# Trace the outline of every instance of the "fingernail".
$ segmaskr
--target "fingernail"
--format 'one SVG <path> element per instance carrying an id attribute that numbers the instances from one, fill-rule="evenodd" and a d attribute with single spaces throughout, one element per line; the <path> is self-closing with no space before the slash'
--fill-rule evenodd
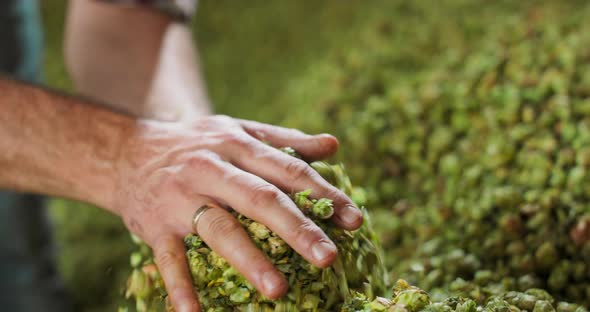
<path id="1" fill-rule="evenodd" d="M 273 272 L 265 272 L 263 275 L 262 280 L 263 286 L 267 293 L 272 294 L 276 293 L 278 288 L 279 289 L 283 287 L 283 280 L 281 276 L 279 276 Z"/>
<path id="2" fill-rule="evenodd" d="M 323 241 L 319 241 L 314 244 L 312 248 L 312 252 L 314 257 L 317 261 L 322 261 L 336 253 L 337 251 L 336 247 L 331 243 Z"/>
<path id="3" fill-rule="evenodd" d="M 198 304 L 189 302 L 181 304 L 178 310 L 178 312 L 194 312 L 199 310 L 199 308 Z"/>
<path id="4" fill-rule="evenodd" d="M 359 220 L 362 216 L 359 209 L 352 205 L 346 205 L 344 210 L 340 217 L 345 223 L 350 224 L 357 224 Z"/>

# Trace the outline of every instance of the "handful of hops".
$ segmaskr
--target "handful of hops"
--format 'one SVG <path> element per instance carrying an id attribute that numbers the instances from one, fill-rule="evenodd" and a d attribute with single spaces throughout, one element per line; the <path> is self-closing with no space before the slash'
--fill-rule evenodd
<path id="1" fill-rule="evenodd" d="M 420 311 L 429 312 L 450 312 L 454 311 L 461 312 L 517 312 L 521 311 L 544 312 L 587 312 L 588 310 L 581 306 L 564 302 L 556 303 L 553 297 L 545 291 L 540 289 L 530 289 L 524 292 L 509 291 L 489 298 L 484 304 L 480 305 L 474 300 L 463 297 L 449 297 L 440 302 L 432 302 L 428 294 L 424 291 L 416 287 L 410 285 L 404 280 L 398 280 L 393 290 L 393 298 L 389 299 L 378 297 L 370 302 L 359 293 L 351 300 L 344 305 L 342 312 L 416 312 Z"/>
<path id="2" fill-rule="evenodd" d="M 337 245 L 339 253 L 336 262 L 329 268 L 321 269 L 310 264 L 267 227 L 236 212 L 232 212 L 236 218 L 247 231 L 254 242 L 287 279 L 289 284 L 289 293 L 279 300 L 270 300 L 259 294 L 253 286 L 224 259 L 208 247 L 200 237 L 190 234 L 185 237 L 186 254 L 195 290 L 198 295 L 203 311 L 339 311 L 344 303 L 361 293 L 364 298 L 374 299 L 375 294 L 380 294 L 385 290 L 387 274 L 382 264 L 375 233 L 372 231 L 370 221 L 364 208 L 365 224 L 357 231 L 348 231 L 337 227 L 326 220 L 333 215 L 332 201 L 326 198 L 314 199 L 310 198 L 310 189 L 290 195 L 294 202 L 306 215 L 319 225 L 322 229 Z M 153 256 L 148 246 L 139 241 L 139 251 L 131 255 L 131 263 L 134 269 L 128 281 L 125 297 L 135 302 L 136 311 L 174 311 L 167 301 L 166 290 L 154 264 Z M 332 165 L 322 162 L 310 163 L 327 181 L 337 186 L 354 199 L 362 199 L 362 192 L 353 188 L 341 165 Z M 292 149 L 287 148 L 282 151 L 297 156 Z M 128 311 L 125 307 L 119 311 Z"/>

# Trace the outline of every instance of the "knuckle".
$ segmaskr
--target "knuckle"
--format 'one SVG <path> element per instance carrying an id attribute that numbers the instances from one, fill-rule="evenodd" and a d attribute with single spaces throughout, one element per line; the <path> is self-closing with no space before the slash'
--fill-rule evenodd
<path id="1" fill-rule="evenodd" d="M 209 169 L 213 167 L 215 167 L 215 160 L 213 156 L 207 153 L 201 152 L 202 153 L 197 153 L 186 160 L 186 164 L 191 168 L 197 170 Z"/>
<path id="2" fill-rule="evenodd" d="M 332 186 L 330 186 L 325 190 L 324 195 L 326 198 L 331 199 L 336 203 L 340 204 L 341 203 L 352 203 L 352 202 L 343 192 L 336 188 Z"/>
<path id="3" fill-rule="evenodd" d="M 211 117 L 211 120 L 221 123 L 233 123 L 235 122 L 233 118 L 226 115 L 219 114 Z"/>
<path id="4" fill-rule="evenodd" d="M 221 139 L 219 144 L 226 145 L 226 144 L 239 146 L 243 145 L 244 138 L 241 134 L 233 131 L 229 131 L 231 132 L 225 132 L 221 134 L 220 135 Z"/>
<path id="5" fill-rule="evenodd" d="M 253 157 L 259 149 L 260 145 L 259 146 L 260 142 L 254 139 L 248 138 L 241 140 L 240 145 L 239 145 L 242 150 L 243 156 L 246 157 Z"/>
<path id="6" fill-rule="evenodd" d="M 233 123 L 233 119 L 231 117 L 224 115 L 215 115 L 211 116 L 207 116 L 201 119 L 199 125 L 204 128 L 218 127 L 227 125 L 229 123 Z"/>
<path id="7" fill-rule="evenodd" d="M 224 214 L 219 214 L 214 216 L 212 220 L 207 224 L 207 230 L 209 234 L 215 237 L 218 237 L 218 235 L 229 236 L 235 233 L 241 229 L 241 225 L 232 217 L 228 216 Z"/>
<path id="8" fill-rule="evenodd" d="M 293 240 L 299 244 L 304 246 L 309 245 L 312 240 L 319 240 L 323 236 L 320 229 L 309 219 L 305 219 L 298 223 L 291 232 L 293 236 Z"/>
<path id="9" fill-rule="evenodd" d="M 231 147 L 239 149 L 242 157 L 249 157 L 255 149 L 257 141 L 251 139 L 242 133 L 236 132 L 232 132 L 224 135 L 221 141 L 221 144 L 226 145 L 230 145 Z"/>
<path id="10" fill-rule="evenodd" d="M 175 252 L 170 250 L 164 250 L 158 254 L 157 261 L 159 266 L 164 267 L 168 267 L 176 265 L 181 261 L 182 261 L 182 256 Z"/>
<path id="11" fill-rule="evenodd" d="M 174 174 L 167 172 L 163 172 L 161 176 L 160 181 L 155 189 L 155 191 L 159 197 L 160 196 L 167 192 L 175 189 L 179 187 L 180 182 L 178 176 Z"/>
<path id="12" fill-rule="evenodd" d="M 308 164 L 303 161 L 299 160 L 294 160 L 292 161 L 291 161 L 287 164 L 286 169 L 287 173 L 290 178 L 291 181 L 297 181 L 303 178 L 307 177 L 311 177 L 315 174 L 313 170 Z"/>
<path id="13" fill-rule="evenodd" d="M 149 199 L 158 198 L 163 195 L 172 191 L 176 188 L 177 179 L 174 175 L 169 173 L 166 169 L 159 169 L 152 174 L 145 177 L 142 181 L 144 188 L 142 194 L 144 199 L 151 198 Z"/>
<path id="14" fill-rule="evenodd" d="M 283 194 L 274 186 L 270 184 L 261 184 L 261 185 L 254 187 L 250 200 L 254 206 L 262 206 L 274 201 L 279 201 Z"/>

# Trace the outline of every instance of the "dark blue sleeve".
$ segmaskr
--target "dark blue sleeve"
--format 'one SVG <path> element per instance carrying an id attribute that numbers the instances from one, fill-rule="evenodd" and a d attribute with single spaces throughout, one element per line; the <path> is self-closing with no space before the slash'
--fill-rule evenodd
<path id="1" fill-rule="evenodd" d="M 119 5 L 136 6 L 140 6 L 149 8 L 164 14 L 180 22 L 187 22 L 195 14 L 197 0 L 98 0 L 96 1 L 106 2 Z"/>
<path id="2" fill-rule="evenodd" d="M 37 0 L 2 0 L 0 3 L 0 73 L 7 74 L 25 80 L 32 82 L 39 82 L 41 79 L 42 65 L 42 34 L 40 16 Z"/>

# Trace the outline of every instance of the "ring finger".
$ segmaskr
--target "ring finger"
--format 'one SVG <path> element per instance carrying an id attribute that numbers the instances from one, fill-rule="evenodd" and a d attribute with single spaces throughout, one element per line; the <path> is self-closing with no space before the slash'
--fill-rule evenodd
<path id="1" fill-rule="evenodd" d="M 267 297 L 273 299 L 279 298 L 287 291 L 288 285 L 285 279 L 282 275 L 253 243 L 248 235 L 239 222 L 226 210 L 216 205 L 212 205 L 213 208 L 208 209 L 202 213 L 195 225 L 195 229 L 209 247 L 225 259 L 259 290 L 263 294 Z"/>

